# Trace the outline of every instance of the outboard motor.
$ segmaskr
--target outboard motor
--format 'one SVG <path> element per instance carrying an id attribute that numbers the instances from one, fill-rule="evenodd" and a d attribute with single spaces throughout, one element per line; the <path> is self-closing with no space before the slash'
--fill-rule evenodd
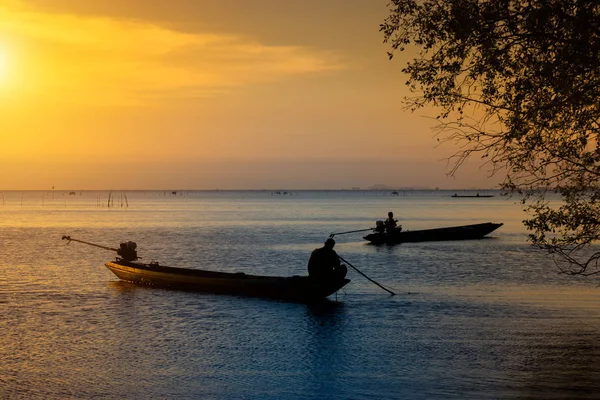
<path id="1" fill-rule="evenodd" d="M 384 221 L 380 220 L 378 220 L 377 222 L 376 220 L 376 225 L 375 230 L 376 232 L 382 234 L 384 233 L 386 229 Z"/>
<path id="2" fill-rule="evenodd" d="M 117 250 L 117 254 L 124 260 L 127 261 L 135 261 L 138 259 L 137 254 L 137 250 L 136 252 L 137 245 L 135 242 L 129 241 L 120 244 L 120 248 Z"/>

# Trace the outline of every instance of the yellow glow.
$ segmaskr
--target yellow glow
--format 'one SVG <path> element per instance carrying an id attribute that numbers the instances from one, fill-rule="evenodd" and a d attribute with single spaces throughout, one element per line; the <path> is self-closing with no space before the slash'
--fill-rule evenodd
<path id="1" fill-rule="evenodd" d="M 6 80 L 6 78 L 8 70 L 8 60 L 7 55 L 4 49 L 5 48 L 0 47 L 0 85 L 1 87 Z"/>
<path id="2" fill-rule="evenodd" d="M 103 17 L 92 17 L 43 13 L 23 5 L 0 8 L 0 38 L 4 34 L 11 38 L 9 44 L 19 48 L 21 55 L 17 76 L 19 92 L 29 94 L 29 102 L 39 100 L 58 101 L 81 105 L 136 105 L 168 99 L 204 97 L 231 91 L 238 87 L 282 80 L 294 76 L 344 68 L 333 55 L 300 46 L 276 46 L 263 44 L 242 36 L 210 33 L 184 33 L 154 24 Z M 0 42 L 0 83 L 6 68 L 6 59 Z"/>
<path id="3" fill-rule="evenodd" d="M 446 179 L 444 161 L 448 148 L 432 149 L 429 122 L 422 113 L 401 113 L 400 99 L 411 94 L 405 88 L 399 60 L 389 63 L 377 28 L 383 16 L 370 2 L 352 0 L 353 17 L 338 18 L 339 10 L 316 1 L 312 16 L 290 12 L 279 15 L 246 5 L 246 0 L 223 2 L 216 0 L 179 1 L 177 7 L 166 6 L 164 1 L 84 0 L 0 0 L 0 191 L 57 187 L 80 189 L 153 188 L 262 188 L 283 187 L 320 188 L 317 175 L 329 180 L 330 187 L 370 186 L 375 183 L 421 187 L 437 168 L 439 179 Z M 400 161 L 406 165 L 377 164 L 382 159 Z M 325 164 L 317 168 L 319 160 L 336 161 L 334 169 Z M 462 175 L 469 186 L 476 185 L 470 175 Z M 447 184 L 451 188 L 461 187 L 455 180 Z M 444 187 L 444 183 L 430 181 L 429 185 Z M 364 166 L 354 170 L 336 166 Z"/>

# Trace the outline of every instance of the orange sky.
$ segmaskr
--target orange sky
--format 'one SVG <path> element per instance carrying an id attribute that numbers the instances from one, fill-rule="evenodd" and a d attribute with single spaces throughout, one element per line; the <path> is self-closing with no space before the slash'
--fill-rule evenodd
<path id="1" fill-rule="evenodd" d="M 457 150 L 449 145 L 438 147 L 431 131 L 432 122 L 423 114 L 403 111 L 401 99 L 408 94 L 400 71 L 407 59 L 401 54 L 389 62 L 378 26 L 387 15 L 387 0 L 307 0 L 296 2 L 273 0 L 181 0 L 159 1 L 135 0 L 3 0 L 0 4 L 0 190 L 56 189 L 335 189 L 386 184 L 393 187 L 488 188 L 495 185 L 473 160 L 454 178 L 447 177 L 445 158 Z"/>

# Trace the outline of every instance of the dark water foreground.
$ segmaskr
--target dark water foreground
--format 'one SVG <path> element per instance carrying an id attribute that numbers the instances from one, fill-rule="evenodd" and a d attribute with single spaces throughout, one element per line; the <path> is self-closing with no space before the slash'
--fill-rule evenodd
<path id="1" fill-rule="evenodd" d="M 115 246 L 121 240 L 136 239 L 144 256 L 170 265 L 281 275 L 303 274 L 308 253 L 331 232 L 359 228 L 391 207 L 425 217 L 408 221 L 414 225 L 469 220 L 455 204 L 436 197 L 347 199 L 343 193 L 282 199 L 254 196 L 202 197 L 173 200 L 139 198 L 129 195 L 132 205 L 127 211 L 78 207 L 2 207 L 0 266 L 0 399 L 51 399 L 80 398 L 124 399 L 572 399 L 600 397 L 600 304 L 597 283 L 592 279 L 569 279 L 556 273 L 549 258 L 526 245 L 514 209 L 497 199 L 463 212 L 477 221 L 490 215 L 506 224 L 492 240 L 414 244 L 392 247 L 368 246 L 358 237 L 339 238 L 336 249 L 363 272 L 399 293 L 392 297 L 351 271 L 352 282 L 332 301 L 317 307 L 274 301 L 156 289 L 120 282 L 102 265 L 112 254 L 78 244 L 65 245 L 60 239 L 62 233 Z M 430 212 L 418 214 L 424 202 Z"/>

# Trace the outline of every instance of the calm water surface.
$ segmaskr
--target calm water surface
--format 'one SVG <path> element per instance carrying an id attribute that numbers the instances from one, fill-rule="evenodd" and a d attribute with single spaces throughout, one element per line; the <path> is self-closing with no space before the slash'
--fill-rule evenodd
<path id="1" fill-rule="evenodd" d="M 357 191 L 301 192 L 275 196 L 270 192 L 112 192 L 113 204 L 107 208 L 108 192 L 3 192 L 0 197 L 0 399 L 53 399 L 76 398 L 129 399 L 443 399 L 600 398 L 600 304 L 597 278 L 569 278 L 558 274 L 550 257 L 527 244 L 520 204 L 506 198 L 453 199 L 450 192 L 367 192 Z M 136 242 L 144 261 L 156 260 L 166 265 L 270 275 L 304 275 L 309 251 L 321 245 L 330 233 L 370 227 L 393 210 L 406 230 L 492 221 L 506 224 L 485 240 L 374 246 L 365 243 L 361 233 L 336 236 L 338 253 L 375 280 L 398 292 L 392 297 L 351 270 L 351 283 L 324 305 L 317 307 L 274 301 L 157 289 L 120 282 L 102 263 L 113 258 L 113 253 L 76 243 L 65 245 L 62 234 L 112 247 L 128 239 Z"/>

